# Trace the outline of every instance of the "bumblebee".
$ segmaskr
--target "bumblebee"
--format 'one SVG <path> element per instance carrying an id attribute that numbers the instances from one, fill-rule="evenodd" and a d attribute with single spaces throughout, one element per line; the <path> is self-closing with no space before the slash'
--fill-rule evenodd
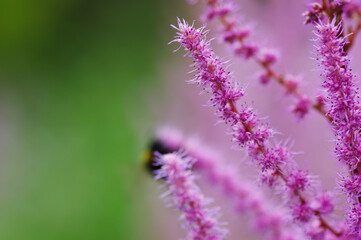
<path id="1" fill-rule="evenodd" d="M 156 165 L 155 157 L 154 153 L 157 152 L 161 154 L 166 154 L 171 153 L 178 150 L 179 149 L 173 149 L 165 144 L 165 143 L 158 139 L 153 139 L 150 143 L 147 150 L 144 152 L 143 159 L 147 171 L 153 175 L 155 174 L 155 171 L 161 168 L 161 165 L 157 164 Z"/>

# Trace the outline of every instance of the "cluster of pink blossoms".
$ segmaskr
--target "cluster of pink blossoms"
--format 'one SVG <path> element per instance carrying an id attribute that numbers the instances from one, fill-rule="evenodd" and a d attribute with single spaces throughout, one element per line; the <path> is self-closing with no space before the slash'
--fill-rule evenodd
<path id="1" fill-rule="evenodd" d="M 204 89 L 202 90 L 212 95 L 208 104 L 216 108 L 216 113 L 220 118 L 224 122 L 228 125 L 232 132 L 234 143 L 248 150 L 248 154 L 251 158 L 261 169 L 262 181 L 271 186 L 276 187 L 286 194 L 286 198 L 294 220 L 300 222 L 314 222 L 307 227 L 314 226 L 318 229 L 324 227 L 322 234 L 327 234 L 326 229 L 337 235 L 341 234 L 333 228 L 328 223 L 326 224 L 323 216 L 332 212 L 333 208 L 321 209 L 316 209 L 312 208 L 311 201 L 304 197 L 303 193 L 308 191 L 311 192 L 311 186 L 314 180 L 305 171 L 298 168 L 296 163 L 292 159 L 292 153 L 283 145 L 279 144 L 272 146 L 269 141 L 273 134 L 272 129 L 266 124 L 262 123 L 255 112 L 249 107 L 245 103 L 238 108 L 237 101 L 243 95 L 243 91 L 235 88 L 235 84 L 230 73 L 224 70 L 222 62 L 215 56 L 205 35 L 204 28 L 197 29 L 183 21 L 178 20 L 179 27 L 175 27 L 178 31 L 177 35 L 174 41 L 179 42 L 184 49 L 188 52 L 188 57 L 193 58 L 196 71 L 196 78 L 191 81 Z M 314 235 L 312 229 L 308 235 Z"/>
<path id="2" fill-rule="evenodd" d="M 171 199 L 170 202 L 175 208 L 180 209 L 183 213 L 181 217 L 185 221 L 185 226 L 188 230 L 188 239 L 201 240 L 219 240 L 224 239 L 226 232 L 225 230 L 221 229 L 215 217 L 217 213 L 216 208 L 207 208 L 209 200 L 204 197 L 195 183 L 194 177 L 191 173 L 189 169 L 192 165 L 192 159 L 186 157 L 179 153 L 171 153 L 173 154 L 160 155 L 156 163 L 162 165 L 162 168 L 156 172 L 156 179 L 160 179 L 164 178 L 165 183 L 169 186 L 165 196 L 169 195 Z"/>
<path id="3" fill-rule="evenodd" d="M 361 138 L 360 134 L 361 118 L 361 114 L 359 98 L 351 70 L 349 66 L 349 61 L 344 52 L 344 48 L 345 41 L 343 37 L 339 37 L 340 33 L 340 25 L 335 25 L 335 19 L 331 22 L 326 24 L 318 24 L 315 32 L 317 36 L 317 51 L 319 54 L 318 62 L 322 71 L 322 76 L 324 79 L 323 86 L 327 91 L 327 103 L 329 106 L 328 115 L 333 119 L 332 123 L 336 138 L 335 140 L 336 144 L 335 153 L 339 160 L 348 166 L 349 170 L 348 176 L 344 176 L 340 184 L 348 197 L 351 204 L 347 214 L 348 218 L 348 223 L 353 232 L 359 235 L 361 232 L 361 197 L 360 199 L 361 187 L 360 183 L 361 177 L 360 173 L 361 167 L 360 157 L 361 155 Z"/>
<path id="4" fill-rule="evenodd" d="M 360 136 L 361 114 L 358 90 L 351 71 L 347 54 L 353 43 L 356 35 L 361 29 L 361 6 L 356 0 L 333 0 L 311 3 L 308 11 L 304 13 L 307 22 L 315 25 L 317 62 L 321 70 L 325 94 L 312 101 L 298 89 L 299 83 L 297 78 L 276 73 L 272 68 L 278 58 L 278 53 L 271 49 L 263 48 L 248 39 L 251 32 L 249 27 L 241 27 L 234 16 L 234 3 L 220 0 L 206 0 L 207 9 L 204 15 L 207 20 L 219 19 L 223 27 L 222 37 L 226 43 L 231 44 L 236 55 L 254 59 L 263 69 L 260 79 L 263 84 L 273 78 L 286 88 L 287 92 L 298 98 L 293 110 L 299 118 L 303 118 L 311 107 L 319 112 L 329 121 L 335 136 L 335 154 L 338 160 L 347 166 L 347 174 L 342 173 L 339 184 L 347 199 L 347 205 L 345 221 L 334 217 L 335 202 L 334 193 L 320 190 L 318 181 L 305 170 L 299 168 L 286 144 L 276 143 L 273 129 L 266 123 L 262 122 L 255 111 L 245 102 L 240 102 L 246 93 L 233 79 L 232 75 L 212 50 L 204 27 L 198 28 L 178 19 L 177 34 L 173 42 L 179 43 L 186 52 L 186 56 L 192 58 L 195 78 L 189 81 L 202 89 L 202 93 L 210 95 L 208 105 L 215 108 L 215 113 L 228 128 L 235 146 L 245 150 L 252 163 L 259 168 L 259 181 L 282 195 L 284 206 L 280 206 L 280 214 L 273 212 L 264 196 L 255 190 L 249 191 L 248 184 L 243 184 L 235 171 L 222 165 L 212 152 L 195 141 L 185 141 L 181 134 L 161 134 L 157 137 L 176 153 L 162 155 L 158 154 L 157 163 L 160 169 L 156 171 L 157 179 L 162 179 L 169 188 L 168 193 L 174 206 L 181 211 L 189 239 L 225 239 L 225 231 L 220 229 L 214 210 L 206 210 L 207 202 L 194 182 L 193 172 L 204 172 L 210 180 L 218 184 L 236 203 L 237 209 L 247 209 L 254 217 L 254 225 L 266 232 L 265 238 L 274 240 L 309 239 L 317 240 L 346 239 L 361 239 L 361 140 Z M 355 29 L 351 25 L 345 33 L 346 20 L 358 18 L 359 22 Z M 181 148 L 190 158 L 185 157 L 178 152 Z M 297 232 L 300 228 L 303 233 Z M 298 234 L 289 234 L 293 231 Z"/>
<path id="5" fill-rule="evenodd" d="M 257 190 L 257 185 L 242 178 L 236 170 L 238 165 L 222 162 L 223 157 L 218 152 L 203 144 L 196 138 L 184 137 L 182 133 L 175 129 L 171 128 L 162 128 L 156 135 L 155 139 L 162 142 L 169 149 L 176 152 L 181 149 L 186 152 L 188 156 L 194 160 L 192 169 L 199 174 L 204 175 L 212 186 L 216 185 L 220 188 L 234 205 L 235 211 L 242 215 L 250 216 L 254 230 L 260 233 L 266 239 L 272 240 L 276 239 L 283 240 L 301 240 L 306 238 L 297 226 L 288 223 L 287 210 L 282 207 L 272 204 L 262 192 Z M 325 203 L 324 196 L 312 203 L 317 208 L 321 208 Z"/>
<path id="6" fill-rule="evenodd" d="M 239 21 L 235 16 L 236 15 L 234 9 L 236 9 L 235 5 L 233 1 L 215 0 L 207 0 L 206 3 L 207 7 L 204 14 L 207 21 L 211 21 L 217 19 L 221 22 L 223 26 L 222 37 L 225 43 L 231 46 L 235 55 L 243 58 L 247 60 L 252 59 L 259 64 L 262 69 L 259 74 L 259 79 L 262 84 L 268 84 L 273 79 L 282 85 L 286 89 L 286 93 L 293 95 L 297 100 L 291 108 L 291 111 L 301 120 L 309 111 L 312 106 L 319 111 L 323 112 L 324 110 L 319 102 L 312 103 L 308 96 L 302 93 L 300 93 L 298 89 L 301 81 L 301 77 L 288 74 L 284 75 L 274 71 L 273 66 L 279 59 L 279 52 L 275 49 L 261 46 L 253 40 L 249 40 L 253 30 L 249 24 L 240 26 Z"/>

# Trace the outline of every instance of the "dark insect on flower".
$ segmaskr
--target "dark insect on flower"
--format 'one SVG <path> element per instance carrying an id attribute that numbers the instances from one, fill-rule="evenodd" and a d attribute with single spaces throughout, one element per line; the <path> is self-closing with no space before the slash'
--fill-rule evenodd
<path id="1" fill-rule="evenodd" d="M 163 155 L 177 151 L 179 149 L 176 149 L 172 148 L 162 141 L 158 139 L 153 139 L 150 143 L 148 149 L 144 152 L 143 157 L 143 161 L 148 172 L 154 175 L 156 170 L 159 170 L 162 166 L 158 163 L 155 161 L 156 157 L 155 153 L 158 153 Z"/>

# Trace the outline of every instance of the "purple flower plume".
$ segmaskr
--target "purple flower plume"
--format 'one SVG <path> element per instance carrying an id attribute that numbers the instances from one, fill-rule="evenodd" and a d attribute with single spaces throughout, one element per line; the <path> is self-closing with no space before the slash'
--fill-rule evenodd
<path id="1" fill-rule="evenodd" d="M 276 239 L 281 240 L 296 240 L 307 239 L 297 226 L 289 225 L 289 215 L 286 209 L 281 206 L 277 206 L 273 205 L 254 183 L 249 182 L 243 178 L 241 178 L 236 170 L 238 167 L 230 163 L 226 164 L 222 161 L 219 153 L 213 149 L 205 145 L 195 138 L 185 138 L 180 132 L 175 129 L 168 128 L 164 128 L 158 131 L 156 138 L 161 140 L 167 146 L 173 146 L 173 149 L 184 149 L 188 156 L 192 157 L 195 161 L 193 169 L 202 173 L 207 177 L 212 186 L 217 185 L 223 190 L 225 194 L 233 203 L 237 212 L 248 217 L 252 216 L 252 223 L 256 231 L 262 234 L 263 239 L 267 239 L 272 240 Z M 327 199 L 320 202 L 316 200 L 314 204 L 316 209 L 323 209 L 325 204 L 329 207 Z M 296 184 L 296 179 L 292 184 Z"/>
<path id="2" fill-rule="evenodd" d="M 361 153 L 361 138 L 360 133 L 361 117 L 359 97 L 358 93 L 349 64 L 349 60 L 344 51 L 345 39 L 340 34 L 340 24 L 336 25 L 334 20 L 328 23 L 322 23 L 317 24 L 315 33 L 317 37 L 317 43 L 316 48 L 319 56 L 318 63 L 322 71 L 322 76 L 324 80 L 323 85 L 327 93 L 327 103 L 329 106 L 328 115 L 333 118 L 332 124 L 335 135 L 336 146 L 335 151 L 338 160 L 346 165 L 350 171 L 350 176 L 344 176 L 340 184 L 349 199 L 350 206 L 347 212 L 347 221 L 350 227 L 351 232 L 361 237 L 361 200 L 360 195 L 361 191 L 360 178 L 360 173 L 361 165 L 360 161 Z"/>
<path id="3" fill-rule="evenodd" d="M 307 193 L 313 181 L 307 172 L 298 169 L 297 165 L 292 159 L 292 154 L 284 145 L 280 144 L 273 147 L 269 143 L 273 133 L 272 129 L 266 124 L 261 123 L 256 113 L 245 104 L 239 107 L 237 105 L 237 100 L 243 96 L 243 91 L 236 88 L 230 73 L 225 70 L 221 61 L 215 55 L 210 47 L 210 43 L 206 40 L 204 27 L 197 29 L 178 19 L 179 26 L 175 27 L 178 31 L 176 38 L 172 42 L 179 42 L 186 51 L 188 56 L 193 58 L 196 76 L 191 82 L 197 84 L 202 87 L 204 91 L 212 95 L 208 104 L 216 108 L 216 113 L 229 127 L 232 132 L 234 143 L 248 150 L 248 154 L 251 158 L 261 169 L 263 174 L 261 180 L 267 183 L 275 185 L 284 193 L 292 211 L 294 220 L 303 224 L 315 220 L 319 222 L 318 227 L 336 236 L 340 236 L 342 234 L 329 225 L 323 217 L 320 211 L 313 209 L 309 201 L 302 194 Z"/>
<path id="4" fill-rule="evenodd" d="M 203 32 L 204 28 L 196 29 L 184 22 L 182 23 L 178 18 L 179 28 L 172 26 L 179 31 L 177 38 L 171 42 L 178 42 L 187 50 L 191 57 L 195 60 L 194 65 L 197 71 L 195 79 L 190 82 L 195 83 L 204 88 L 204 91 L 208 93 L 212 93 L 213 97 L 209 100 L 209 104 L 213 106 L 217 106 L 217 113 L 223 120 L 232 124 L 237 123 L 237 117 L 234 111 L 235 109 L 234 102 L 243 96 L 243 91 L 236 88 L 231 80 L 231 76 L 229 72 L 225 71 L 220 60 L 215 56 L 209 45 L 209 41 L 206 40 L 204 36 L 205 32 Z"/>
<path id="5" fill-rule="evenodd" d="M 169 197 L 172 206 L 181 211 L 181 218 L 184 222 L 184 226 L 187 231 L 187 239 L 192 240 L 223 240 L 227 232 L 219 227 L 219 224 L 216 218 L 217 213 L 218 213 L 216 208 L 206 208 L 210 200 L 204 197 L 195 183 L 195 180 L 190 169 L 194 161 L 180 153 L 171 153 L 173 154 L 159 155 L 156 163 L 162 166 L 160 170 L 157 170 L 156 179 L 165 179 L 165 183 L 168 187 L 168 191 L 166 193 Z"/>
<path id="6" fill-rule="evenodd" d="M 264 47 L 259 44 L 255 41 L 250 39 L 253 31 L 252 27 L 246 24 L 242 26 L 237 17 L 235 3 L 230 0 L 205 0 L 207 7 L 204 18 L 209 22 L 217 18 L 223 26 L 222 37 L 225 43 L 231 46 L 236 56 L 247 60 L 252 59 L 262 68 L 258 78 L 262 84 L 267 84 L 272 78 L 286 89 L 286 92 L 292 94 L 295 98 L 295 102 L 291 108 L 291 110 L 298 119 L 303 119 L 307 114 L 311 108 L 313 108 L 324 115 L 325 111 L 323 108 L 323 104 L 314 103 L 309 97 L 299 91 L 299 87 L 298 84 L 293 84 L 293 78 L 290 79 L 282 74 L 276 72 L 273 67 L 279 58 L 279 52 L 275 49 Z"/>
<path id="7" fill-rule="evenodd" d="M 358 108 L 359 102 L 357 91 L 351 70 L 349 66 L 349 60 L 344 53 L 343 48 L 345 41 L 342 37 L 339 38 L 339 25 L 335 26 L 335 21 L 326 24 L 322 23 L 318 24 L 315 33 L 317 37 L 317 43 L 316 48 L 319 55 L 318 62 L 322 71 L 322 76 L 324 80 L 322 85 L 326 90 L 328 100 L 327 102 L 330 108 L 327 114 L 333 118 L 332 124 L 336 134 L 337 142 L 336 152 L 338 159 L 347 165 L 353 170 L 357 168 L 361 154 L 361 139 L 359 134 L 359 130 L 361 122 L 361 114 Z"/>

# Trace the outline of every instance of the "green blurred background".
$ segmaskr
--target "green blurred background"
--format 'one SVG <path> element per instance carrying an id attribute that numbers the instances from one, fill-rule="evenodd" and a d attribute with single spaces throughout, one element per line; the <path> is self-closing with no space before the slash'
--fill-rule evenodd
<path id="1" fill-rule="evenodd" d="M 144 176 L 140 160 L 140 154 L 147 141 L 143 134 L 155 125 L 149 106 L 149 96 L 158 92 L 162 82 L 159 71 L 159 62 L 169 50 L 166 44 L 171 39 L 166 32 L 173 33 L 169 26 L 186 7 L 183 1 L 176 2 L 163 0 L 139 1 L 106 0 L 102 1 L 79 0 L 0 0 L 0 193 L 0 239 L 12 240 L 69 239 L 156 239 L 155 230 L 149 225 L 148 206 L 143 203 L 144 188 L 142 181 L 152 180 Z"/>

